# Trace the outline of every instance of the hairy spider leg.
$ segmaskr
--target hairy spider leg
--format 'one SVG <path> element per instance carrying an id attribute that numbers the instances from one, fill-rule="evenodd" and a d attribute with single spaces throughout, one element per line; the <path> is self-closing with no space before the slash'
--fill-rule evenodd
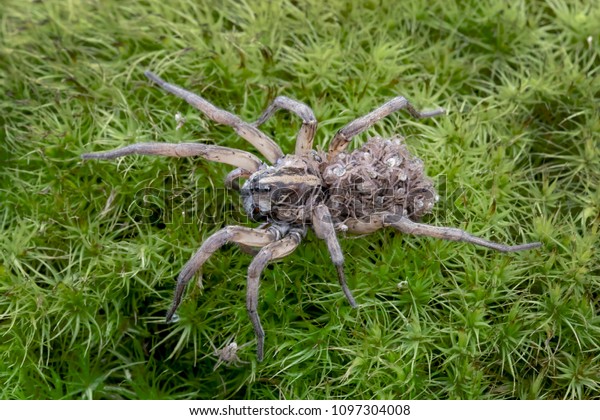
<path id="1" fill-rule="evenodd" d="M 280 109 L 286 110 L 293 113 L 302 118 L 302 125 L 297 135 L 295 150 L 295 155 L 305 155 L 311 150 L 318 123 L 311 108 L 303 103 L 284 96 L 278 96 L 272 102 L 264 111 L 257 121 L 251 124 L 257 128 L 268 120 L 274 113 Z M 248 178 L 250 174 L 239 169 L 235 169 L 228 174 L 225 181 L 226 187 L 232 189 L 239 190 L 239 184 L 235 181 L 241 178 Z"/>
<path id="2" fill-rule="evenodd" d="M 248 179 L 254 171 L 248 171 L 242 168 L 238 167 L 228 173 L 225 179 L 224 183 L 226 188 L 235 190 L 240 192 L 240 187 L 239 182 L 235 182 L 239 179 Z"/>
<path id="3" fill-rule="evenodd" d="M 336 267 L 339 283 L 348 301 L 352 307 L 357 307 L 356 302 L 346 283 L 344 271 L 344 257 L 338 240 L 336 235 L 334 226 L 331 215 L 327 207 L 323 204 L 320 204 L 313 209 L 312 222 L 313 228 L 317 236 L 325 241 L 333 263 Z"/>
<path id="4" fill-rule="evenodd" d="M 445 109 L 441 108 L 429 111 L 417 111 L 406 98 L 399 96 L 392 99 L 380 107 L 369 113 L 349 123 L 337 132 L 331 141 L 329 151 L 330 159 L 345 149 L 353 137 L 361 133 L 383 118 L 398 110 L 406 109 L 410 115 L 416 118 L 427 118 L 437 116 L 445 113 Z"/>
<path id="5" fill-rule="evenodd" d="M 363 221 L 356 219 L 350 219 L 343 221 L 347 228 L 347 233 L 353 234 L 364 235 L 376 232 L 384 227 L 383 220 L 386 214 L 381 213 L 377 213 L 369 216 L 369 221 Z"/>
<path id="6" fill-rule="evenodd" d="M 145 75 L 164 90 L 181 98 L 200 111 L 213 121 L 232 127 L 237 134 L 252 144 L 269 162 L 274 163 L 284 155 L 281 148 L 271 139 L 256 127 L 244 121 L 236 115 L 215 106 L 201 97 L 178 86 L 165 81 L 150 71 L 145 71 Z"/>
<path id="7" fill-rule="evenodd" d="M 493 242 L 480 238 L 458 228 L 433 226 L 421 223 L 414 222 L 406 217 L 399 215 L 389 215 L 384 218 L 383 223 L 384 227 L 392 227 L 403 233 L 422 236 L 426 236 L 453 241 L 458 241 L 470 243 L 485 247 L 502 252 L 514 252 L 527 250 L 539 247 L 543 244 L 539 242 L 529 243 L 511 246 Z"/>
<path id="8" fill-rule="evenodd" d="M 281 238 L 287 231 L 281 232 L 281 230 L 273 227 L 266 229 L 258 229 L 239 226 L 228 226 L 211 235 L 201 246 L 191 259 L 187 262 L 178 276 L 173 302 L 171 307 L 168 311 L 166 317 L 167 322 L 171 320 L 181 302 L 186 286 L 194 275 L 208 259 L 211 255 L 224 245 L 230 242 L 252 247 L 263 247 Z"/>
<path id="9" fill-rule="evenodd" d="M 267 121 L 277 110 L 282 109 L 294 113 L 302 119 L 302 125 L 298 133 L 295 149 L 295 154 L 300 156 L 305 155 L 312 149 L 314 137 L 316 132 L 318 123 L 312 109 L 305 104 L 296 100 L 283 96 L 278 96 L 273 101 L 265 110 L 256 122 L 252 123 L 256 127 L 258 127 Z"/>
<path id="10" fill-rule="evenodd" d="M 441 227 L 415 222 L 404 216 L 392 214 L 378 214 L 371 217 L 370 221 L 367 222 L 355 220 L 346 222 L 349 233 L 360 234 L 367 234 L 372 233 L 385 227 L 392 227 L 403 233 L 420 236 L 425 236 L 454 241 L 466 242 L 485 247 L 502 252 L 514 252 L 528 250 L 542 246 L 541 242 L 528 243 L 520 245 L 511 246 L 490 241 L 484 239 L 457 228 L 447 227 Z"/>
<path id="11" fill-rule="evenodd" d="M 306 228 L 292 228 L 287 236 L 275 242 L 270 243 L 262 248 L 255 257 L 248 268 L 247 289 L 247 296 L 246 305 L 248 314 L 253 326 L 257 340 L 257 360 L 262 362 L 264 355 L 264 343 L 265 335 L 258 313 L 258 292 L 261 273 L 269 262 L 276 259 L 282 258 L 292 253 L 299 245 L 305 233 Z"/>
<path id="12" fill-rule="evenodd" d="M 184 157 L 199 156 L 207 160 L 217 162 L 229 164 L 238 167 L 245 171 L 254 172 L 258 170 L 262 163 L 257 157 L 250 153 L 236 149 L 219 146 L 194 143 L 162 143 L 150 142 L 148 143 L 139 143 L 108 151 L 82 154 L 82 159 L 113 159 L 124 156 L 137 154 L 140 155 L 157 155 L 175 157 Z"/>

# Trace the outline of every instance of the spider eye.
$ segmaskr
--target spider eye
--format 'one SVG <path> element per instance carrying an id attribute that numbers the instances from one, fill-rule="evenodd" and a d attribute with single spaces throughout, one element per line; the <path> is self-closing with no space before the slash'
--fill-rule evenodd
<path id="1" fill-rule="evenodd" d="M 259 192 L 270 192 L 271 190 L 271 185 L 267 184 L 258 184 L 256 190 Z"/>

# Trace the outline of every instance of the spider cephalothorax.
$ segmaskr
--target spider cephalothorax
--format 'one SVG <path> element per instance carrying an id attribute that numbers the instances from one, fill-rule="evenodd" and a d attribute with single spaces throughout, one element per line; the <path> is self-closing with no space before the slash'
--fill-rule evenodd
<path id="1" fill-rule="evenodd" d="M 283 156 L 274 166 L 267 166 L 251 175 L 242 187 L 240 192 L 242 197 L 245 211 L 254 221 L 264 221 L 294 224 L 303 224 L 310 221 L 310 209 L 317 203 L 322 201 L 324 195 L 322 178 L 319 172 L 318 163 L 310 156 L 292 156 Z"/>
<path id="2" fill-rule="evenodd" d="M 177 157 L 200 156 L 208 160 L 229 164 L 237 167 L 227 176 L 226 186 L 240 190 L 245 211 L 253 220 L 265 222 L 260 228 L 229 226 L 211 235 L 184 267 L 178 277 L 173 304 L 167 314 L 167 320 L 171 319 L 180 304 L 186 285 L 212 254 L 228 241 L 247 247 L 260 248 L 248 269 L 246 305 L 257 339 L 257 359 L 262 360 L 264 353 L 264 334 L 257 311 L 259 278 L 265 266 L 271 261 L 288 255 L 296 249 L 310 226 L 325 242 L 337 272 L 339 284 L 352 307 L 357 304 L 345 282 L 342 253 L 335 231 L 363 234 L 390 226 L 404 233 L 468 242 L 504 252 L 527 250 L 540 246 L 539 242 L 509 246 L 482 239 L 456 228 L 440 227 L 419 223 L 420 217 L 431 211 L 437 197 L 431 181 L 425 176 L 423 162 L 409 153 L 401 137 L 388 140 L 377 137 L 371 139 L 362 147 L 351 152 L 344 151 L 353 137 L 364 131 L 382 118 L 402 108 L 418 119 L 444 114 L 443 108 L 427 112 L 417 111 L 404 97 L 396 97 L 370 113 L 351 122 L 337 132 L 326 152 L 311 150 L 317 122 L 311 109 L 303 103 L 281 96 L 276 98 L 255 123 L 249 124 L 232 114 L 216 107 L 199 96 L 166 82 L 148 70 L 146 76 L 165 90 L 182 98 L 216 122 L 231 126 L 239 135 L 251 143 L 266 158 L 267 164 L 251 153 L 220 146 L 191 143 L 141 143 L 106 152 L 83 154 L 83 159 L 109 159 L 132 154 L 159 155 Z M 300 116 L 303 122 L 297 137 L 295 155 L 284 155 L 279 146 L 257 128 L 280 108 Z M 238 182 L 239 178 L 247 179 L 240 189 Z"/>

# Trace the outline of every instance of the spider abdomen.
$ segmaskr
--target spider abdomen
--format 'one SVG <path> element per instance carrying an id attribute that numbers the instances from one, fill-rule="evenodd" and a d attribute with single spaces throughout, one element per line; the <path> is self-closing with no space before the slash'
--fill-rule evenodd
<path id="1" fill-rule="evenodd" d="M 413 220 L 417 220 L 432 209 L 437 197 L 432 181 L 425 175 L 423 162 L 409 152 L 400 136 L 390 140 L 377 137 L 370 139 L 364 146 L 349 153 L 340 153 L 330 160 L 322 153 L 309 156 L 288 155 L 282 158 L 273 166 L 267 166 L 250 176 L 241 189 L 245 211 L 255 221 L 281 222 L 292 225 L 310 224 L 312 211 L 317 204 L 325 203 L 329 210 L 336 225 L 342 225 L 349 221 L 369 222 L 373 215 L 386 213 L 403 215 Z"/>
<path id="2" fill-rule="evenodd" d="M 400 136 L 390 140 L 376 137 L 370 139 L 364 146 L 349 153 L 340 153 L 322 169 L 323 186 L 327 192 L 327 205 L 336 223 L 342 224 L 349 220 L 367 222 L 373 215 L 387 213 L 403 215 L 413 220 L 417 220 L 422 216 L 430 212 L 438 198 L 432 182 L 425 174 L 423 162 L 409 152 Z"/>

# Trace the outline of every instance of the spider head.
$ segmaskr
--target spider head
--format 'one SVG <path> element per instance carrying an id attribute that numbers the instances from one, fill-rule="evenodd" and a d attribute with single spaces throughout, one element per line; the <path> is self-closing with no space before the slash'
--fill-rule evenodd
<path id="1" fill-rule="evenodd" d="M 314 199 L 321 192 L 321 179 L 316 168 L 312 166 L 312 162 L 303 157 L 291 156 L 286 156 L 277 162 L 276 166 L 269 166 L 256 172 L 245 182 L 240 191 L 243 201 L 244 208 L 249 217 L 256 221 L 277 221 L 289 223 L 303 223 L 311 215 L 308 210 Z"/>

